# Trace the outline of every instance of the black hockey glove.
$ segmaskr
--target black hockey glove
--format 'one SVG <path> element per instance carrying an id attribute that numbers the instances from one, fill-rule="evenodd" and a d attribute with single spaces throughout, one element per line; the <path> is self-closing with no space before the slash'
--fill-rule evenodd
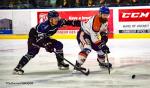
<path id="1" fill-rule="evenodd" d="M 44 33 L 38 33 L 36 40 L 37 43 L 43 43 L 45 38 L 48 36 Z"/>
<path id="2" fill-rule="evenodd" d="M 99 47 L 104 53 L 108 52 L 106 53 L 110 53 L 109 49 L 106 44 L 108 41 L 108 37 L 106 32 L 102 32 L 100 33 L 101 37 L 101 42 L 99 46 Z"/>
<path id="3" fill-rule="evenodd" d="M 98 47 L 105 53 L 110 53 L 109 49 L 105 42 L 101 42 L 101 43 Z"/>
<path id="4" fill-rule="evenodd" d="M 49 43 L 44 44 L 44 49 L 45 47 L 46 51 L 51 53 L 54 52 L 54 48 L 52 43 L 51 42 L 47 42 Z"/>
<path id="5" fill-rule="evenodd" d="M 105 43 L 107 43 L 108 39 L 107 33 L 106 32 L 102 32 L 100 33 L 101 37 L 101 41 Z"/>
<path id="6" fill-rule="evenodd" d="M 110 53 L 109 49 L 107 45 L 105 45 L 101 47 L 101 50 L 105 53 Z"/>

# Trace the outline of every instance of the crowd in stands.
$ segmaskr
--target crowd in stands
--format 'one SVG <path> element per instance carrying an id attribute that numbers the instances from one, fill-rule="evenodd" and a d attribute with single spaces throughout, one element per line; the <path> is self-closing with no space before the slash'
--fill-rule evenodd
<path id="1" fill-rule="evenodd" d="M 63 8 L 61 7 L 66 8 L 74 8 L 79 7 L 77 8 L 84 7 L 96 7 L 104 5 L 111 6 L 146 6 L 150 5 L 150 0 L 1 0 L 0 7 L 2 9 L 21 9 L 36 8 Z"/>

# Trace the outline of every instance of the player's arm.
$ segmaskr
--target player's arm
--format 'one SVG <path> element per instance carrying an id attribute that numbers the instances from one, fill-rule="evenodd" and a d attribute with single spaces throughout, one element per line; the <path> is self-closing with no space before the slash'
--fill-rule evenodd
<path id="1" fill-rule="evenodd" d="M 105 46 L 108 40 L 108 28 L 107 23 L 106 23 L 102 25 L 102 28 L 100 32 L 101 40 L 101 42 L 105 44 Z"/>
<path id="2" fill-rule="evenodd" d="M 45 25 L 41 23 L 42 24 L 38 24 L 36 27 L 37 34 L 36 38 L 36 42 L 39 42 L 37 43 L 42 42 L 43 42 L 46 37 L 48 37 L 45 31 L 44 30 Z"/>
<path id="3" fill-rule="evenodd" d="M 101 32 L 100 34 L 101 38 L 98 37 L 99 33 L 95 33 L 91 34 L 91 39 L 94 44 L 105 53 L 108 52 L 106 53 L 110 53 L 109 49 L 106 44 L 108 40 L 108 37 L 106 32 Z"/>
<path id="4" fill-rule="evenodd" d="M 107 43 L 108 39 L 108 34 L 106 32 L 102 32 L 100 33 L 101 37 L 101 43 L 102 41 L 105 45 Z"/>
<path id="5" fill-rule="evenodd" d="M 102 24 L 100 20 L 99 21 L 99 17 L 100 16 L 96 15 L 93 20 L 93 22 L 91 22 L 90 30 L 91 28 L 90 32 L 91 38 L 93 43 L 97 45 L 100 45 L 101 43 L 105 43 L 107 42 L 104 42 L 108 40 L 107 35 L 106 31 L 107 33 L 107 24 Z M 101 39 L 100 40 L 99 35 L 101 35 Z"/>
<path id="6" fill-rule="evenodd" d="M 109 53 L 109 49 L 106 45 L 106 44 L 108 40 L 107 33 L 106 29 L 108 28 L 106 26 L 108 25 L 102 25 L 99 21 L 99 20 L 95 18 L 97 17 L 95 17 L 91 26 L 91 28 L 90 33 L 92 42 L 100 48 L 101 50 L 105 52 L 108 51 L 107 53 Z M 99 38 L 99 34 L 101 37 L 102 38 Z"/>
<path id="7" fill-rule="evenodd" d="M 110 53 L 108 46 L 106 44 L 108 40 L 108 36 L 106 32 L 102 32 L 100 33 L 101 37 L 101 44 L 99 46 L 104 53 L 107 53 L 105 52 Z"/>
<path id="8" fill-rule="evenodd" d="M 79 26 L 80 28 L 81 24 L 81 21 L 79 20 L 69 20 L 61 19 L 61 20 L 63 24 L 64 25 L 75 26 Z"/>

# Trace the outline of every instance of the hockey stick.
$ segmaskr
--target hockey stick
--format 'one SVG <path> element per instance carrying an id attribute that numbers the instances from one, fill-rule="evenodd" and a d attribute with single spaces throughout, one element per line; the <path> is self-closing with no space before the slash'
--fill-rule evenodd
<path id="1" fill-rule="evenodd" d="M 67 62 L 79 71 L 85 75 L 88 76 L 90 72 L 89 68 L 88 71 L 84 71 L 81 69 L 85 69 L 87 68 L 79 67 L 78 67 L 72 63 L 71 62 L 60 55 L 58 54 L 60 58 L 61 58 Z M 52 51 L 56 54 L 58 53 L 56 51 Z"/>
<path id="2" fill-rule="evenodd" d="M 107 65 L 109 75 L 110 73 L 110 69 L 108 56 L 107 52 L 105 53 L 108 66 Z"/>

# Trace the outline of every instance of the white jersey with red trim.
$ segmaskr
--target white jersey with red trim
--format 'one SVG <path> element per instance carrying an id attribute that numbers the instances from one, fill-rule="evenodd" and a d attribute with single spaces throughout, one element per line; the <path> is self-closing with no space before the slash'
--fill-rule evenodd
<path id="1" fill-rule="evenodd" d="M 108 22 L 104 23 L 101 22 L 99 16 L 100 15 L 97 15 L 92 17 L 86 22 L 81 22 L 81 26 L 83 31 L 90 36 L 93 43 L 98 44 L 96 43 L 100 42 L 99 36 L 100 34 L 100 32 L 107 32 L 108 30 L 107 31 Z"/>

